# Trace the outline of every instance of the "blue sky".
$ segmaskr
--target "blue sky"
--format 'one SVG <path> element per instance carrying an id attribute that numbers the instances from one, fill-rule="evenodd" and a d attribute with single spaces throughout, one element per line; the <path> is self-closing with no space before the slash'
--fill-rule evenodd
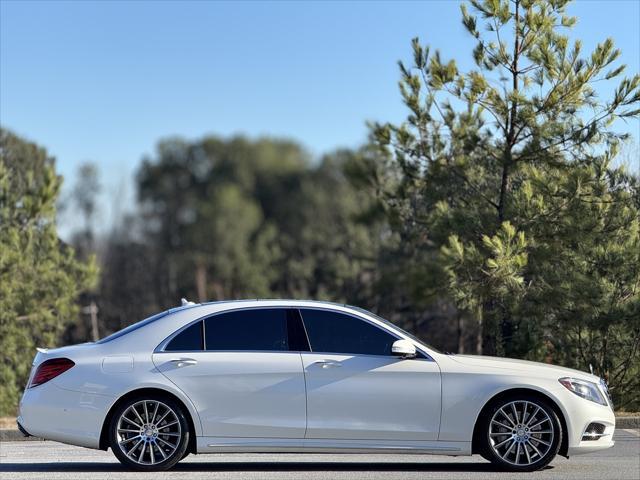
<path id="1" fill-rule="evenodd" d="M 152 154 L 157 139 L 174 134 L 194 138 L 208 133 L 286 136 L 302 142 L 315 155 L 342 146 L 357 146 L 366 139 L 365 120 L 400 121 L 405 113 L 397 89 L 397 59 L 410 59 L 410 39 L 415 36 L 441 50 L 445 57 L 455 57 L 462 66 L 470 66 L 473 43 L 460 24 L 459 1 L 387 2 L 115 2 L 37 2 L 0 0 L 0 124 L 47 147 L 70 188 L 78 164 L 89 159 L 98 163 L 103 177 L 105 210 L 123 183 L 128 183 L 127 202 L 133 202 L 132 176 L 143 154 Z M 640 0 L 577 0 L 568 11 L 580 18 L 573 35 L 583 39 L 586 51 L 609 35 L 623 51 L 622 61 L 628 65 L 628 73 L 640 72 Z M 625 126 L 638 136 L 638 121 Z M 102 223 L 110 223 L 108 211 Z"/>

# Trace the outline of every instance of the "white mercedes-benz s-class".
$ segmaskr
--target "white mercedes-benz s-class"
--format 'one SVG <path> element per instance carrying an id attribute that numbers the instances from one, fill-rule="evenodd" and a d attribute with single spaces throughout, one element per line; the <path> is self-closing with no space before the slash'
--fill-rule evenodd
<path id="1" fill-rule="evenodd" d="M 247 452 L 385 452 L 456 455 L 477 453 L 502 468 L 518 471 L 539 470 L 558 454 L 568 456 L 612 447 L 615 419 L 604 381 L 589 373 L 538 363 L 499 358 L 442 354 L 392 324 L 359 308 L 314 301 L 256 300 L 183 305 L 139 322 L 97 342 L 47 350 L 39 348 L 20 406 L 18 425 L 24 434 L 96 449 L 110 448 L 123 464 L 138 470 L 165 470 L 190 453 Z"/>

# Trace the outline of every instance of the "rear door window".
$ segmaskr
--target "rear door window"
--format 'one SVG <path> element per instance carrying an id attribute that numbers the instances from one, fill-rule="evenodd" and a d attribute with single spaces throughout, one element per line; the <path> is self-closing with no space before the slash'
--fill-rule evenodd
<path id="1" fill-rule="evenodd" d="M 165 351 L 200 351 L 204 349 L 203 336 L 202 327 L 203 329 L 203 321 L 198 321 L 185 329 L 174 337 L 166 346 Z"/>
<path id="2" fill-rule="evenodd" d="M 281 308 L 273 308 L 271 309 L 250 309 L 233 311 L 212 316 L 205 319 L 205 347 L 207 351 L 289 351 L 287 319 L 287 309 Z"/>

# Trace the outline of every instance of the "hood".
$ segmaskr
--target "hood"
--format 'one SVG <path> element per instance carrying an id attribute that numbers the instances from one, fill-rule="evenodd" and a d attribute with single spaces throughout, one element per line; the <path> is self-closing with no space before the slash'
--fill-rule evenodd
<path id="1" fill-rule="evenodd" d="M 532 376 L 543 377 L 552 377 L 559 378 L 568 376 L 586 380 L 597 384 L 600 380 L 600 378 L 589 373 L 573 369 L 537 362 L 499 357 L 472 355 L 459 355 L 450 355 L 451 359 L 461 364 L 485 369 L 504 370 L 508 370 L 516 372 L 526 372 Z"/>

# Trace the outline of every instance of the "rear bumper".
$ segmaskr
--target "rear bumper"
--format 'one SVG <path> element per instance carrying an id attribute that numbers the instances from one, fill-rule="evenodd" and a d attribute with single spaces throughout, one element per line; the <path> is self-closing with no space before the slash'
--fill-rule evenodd
<path id="1" fill-rule="evenodd" d="M 99 440 L 104 419 L 114 399 L 109 396 L 79 392 L 61 388 L 51 382 L 26 390 L 20 402 L 18 424 L 20 431 L 24 434 L 84 447 L 99 448 Z"/>
<path id="2" fill-rule="evenodd" d="M 27 432 L 24 428 L 21 423 L 21 417 L 18 417 L 16 421 L 18 429 L 23 435 L 23 436 L 28 437 L 33 436 Z"/>

